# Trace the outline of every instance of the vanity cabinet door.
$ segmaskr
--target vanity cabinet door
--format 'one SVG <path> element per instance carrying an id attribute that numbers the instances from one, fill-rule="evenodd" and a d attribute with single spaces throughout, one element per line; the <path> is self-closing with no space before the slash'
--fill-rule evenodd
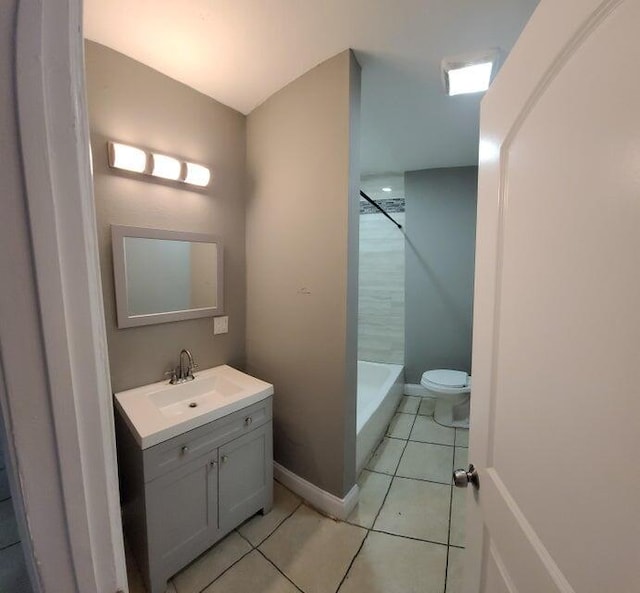
<path id="1" fill-rule="evenodd" d="M 271 506 L 273 473 L 272 460 L 272 421 L 269 422 L 234 440 L 219 448 L 219 505 L 220 527 L 223 532 L 228 531 L 253 514 L 262 509 L 269 510 Z"/>
<path id="2" fill-rule="evenodd" d="M 146 487 L 148 544 L 151 573 L 155 575 L 162 574 L 168 577 L 201 553 L 215 540 L 218 529 L 217 502 L 217 451 L 214 450 L 148 483 Z"/>

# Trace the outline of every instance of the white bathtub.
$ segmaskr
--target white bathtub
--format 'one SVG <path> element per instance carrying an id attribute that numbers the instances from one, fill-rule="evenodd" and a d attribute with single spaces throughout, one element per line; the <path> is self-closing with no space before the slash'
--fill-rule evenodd
<path id="1" fill-rule="evenodd" d="M 404 382 L 404 366 L 392 364 L 358 361 L 357 404 L 356 466 L 358 475 L 366 464 L 376 447 L 383 437 L 387 426 L 396 411 L 403 392 Z"/>

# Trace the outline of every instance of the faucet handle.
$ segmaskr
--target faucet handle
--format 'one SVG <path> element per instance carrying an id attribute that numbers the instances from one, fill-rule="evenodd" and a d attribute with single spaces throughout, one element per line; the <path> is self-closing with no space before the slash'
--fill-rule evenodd
<path id="1" fill-rule="evenodd" d="M 177 373 L 175 368 L 165 372 L 164 375 L 170 377 L 170 383 L 174 385 L 177 381 Z"/>
<path id="2" fill-rule="evenodd" d="M 198 364 L 193 361 L 189 363 L 187 370 L 187 376 L 190 378 L 194 378 L 193 372 L 200 367 L 199 366 Z"/>

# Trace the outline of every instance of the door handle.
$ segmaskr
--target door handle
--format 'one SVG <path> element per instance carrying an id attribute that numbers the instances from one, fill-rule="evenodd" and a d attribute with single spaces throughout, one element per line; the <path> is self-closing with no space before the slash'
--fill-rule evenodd
<path id="1" fill-rule="evenodd" d="M 478 491 L 480 486 L 479 480 L 479 476 L 477 471 L 473 464 L 470 464 L 468 470 L 458 469 L 453 472 L 453 480 L 456 487 L 466 488 L 470 482 Z"/>

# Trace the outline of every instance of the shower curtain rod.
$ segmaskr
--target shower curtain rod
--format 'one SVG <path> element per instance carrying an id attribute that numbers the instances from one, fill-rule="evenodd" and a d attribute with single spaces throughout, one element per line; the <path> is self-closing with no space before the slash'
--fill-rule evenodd
<path id="1" fill-rule="evenodd" d="M 390 220 L 400 229 L 402 229 L 402 225 L 400 224 L 394 219 L 381 207 L 366 194 L 360 189 L 360 195 L 377 209 L 386 217 Z"/>

